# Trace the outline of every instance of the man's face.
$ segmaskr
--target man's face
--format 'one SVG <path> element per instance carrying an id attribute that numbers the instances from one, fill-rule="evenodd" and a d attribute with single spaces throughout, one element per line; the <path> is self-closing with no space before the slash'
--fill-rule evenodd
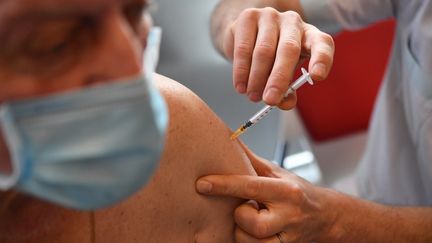
<path id="1" fill-rule="evenodd" d="M 81 87 L 135 75 L 141 71 L 141 65 L 142 53 L 150 24 L 143 13 L 148 4 L 148 0 L 0 0 L 0 104 L 9 100 L 14 100 L 46 95 L 67 90 L 77 89 Z"/>

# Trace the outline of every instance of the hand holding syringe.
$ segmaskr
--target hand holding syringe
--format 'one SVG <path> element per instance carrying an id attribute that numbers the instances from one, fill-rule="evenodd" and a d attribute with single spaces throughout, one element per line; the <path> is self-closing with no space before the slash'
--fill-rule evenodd
<path id="1" fill-rule="evenodd" d="M 246 131 L 246 129 L 252 126 L 257 123 L 269 113 L 274 107 L 275 106 L 270 106 L 268 105 L 264 107 L 241 126 L 231 135 L 231 139 L 233 140 L 237 138 L 239 136 Z M 290 85 L 288 90 L 283 97 L 287 97 L 289 94 L 293 93 L 304 84 L 308 82 L 312 85 L 313 85 L 313 81 L 311 78 L 309 73 L 303 68 L 301 68 L 302 73 L 303 73 L 301 77 L 300 77 L 296 80 Z"/>

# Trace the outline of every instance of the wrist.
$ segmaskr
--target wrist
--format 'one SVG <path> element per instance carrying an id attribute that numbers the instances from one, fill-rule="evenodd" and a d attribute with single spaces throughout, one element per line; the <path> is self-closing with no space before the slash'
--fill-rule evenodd
<path id="1" fill-rule="evenodd" d="M 347 200 L 347 196 L 339 192 L 330 189 L 324 188 L 320 188 L 322 191 L 321 195 L 322 201 L 322 220 L 324 224 L 317 240 L 319 242 L 342 242 L 343 237 L 344 233 L 343 222 L 343 215 L 347 213 L 344 205 L 347 205 Z"/>

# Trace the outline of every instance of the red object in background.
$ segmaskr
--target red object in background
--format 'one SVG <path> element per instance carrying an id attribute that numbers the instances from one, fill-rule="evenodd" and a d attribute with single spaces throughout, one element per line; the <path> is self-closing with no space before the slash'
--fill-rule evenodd
<path id="1" fill-rule="evenodd" d="M 298 91 L 298 110 L 306 128 L 314 141 L 319 142 L 367 129 L 375 100 L 376 95 L 385 71 L 394 33 L 395 21 L 385 21 L 360 31 L 354 32 L 343 32 L 335 37 L 336 49 L 332 71 L 326 81 L 316 82 L 314 86 L 305 86 Z"/>

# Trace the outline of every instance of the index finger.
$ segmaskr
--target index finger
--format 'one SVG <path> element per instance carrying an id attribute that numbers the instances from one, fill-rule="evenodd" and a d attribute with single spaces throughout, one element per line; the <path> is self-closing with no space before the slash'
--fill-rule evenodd
<path id="1" fill-rule="evenodd" d="M 311 58 L 309 64 L 309 70 L 311 77 L 314 81 L 319 81 L 325 79 L 328 75 L 332 66 L 335 48 L 335 45 L 333 39 L 329 34 L 322 32 L 314 26 L 305 23 L 305 47 L 311 54 Z"/>
<path id="2" fill-rule="evenodd" d="M 240 93 L 245 93 L 247 88 L 249 77 L 250 69 L 252 62 L 252 57 L 258 29 L 257 20 L 257 11 L 252 9 L 248 9 L 243 12 L 239 17 L 235 25 L 234 41 L 233 66 L 233 83 L 236 90 Z"/>
<path id="3" fill-rule="evenodd" d="M 228 196 L 246 199 L 252 199 L 264 204 L 267 202 L 273 201 L 278 198 L 282 193 L 278 192 L 278 190 L 281 186 L 281 182 L 275 178 L 271 178 L 255 176 L 241 175 L 208 175 L 210 176 L 201 177 L 196 184 L 196 188 L 199 193 L 218 196 Z"/>

